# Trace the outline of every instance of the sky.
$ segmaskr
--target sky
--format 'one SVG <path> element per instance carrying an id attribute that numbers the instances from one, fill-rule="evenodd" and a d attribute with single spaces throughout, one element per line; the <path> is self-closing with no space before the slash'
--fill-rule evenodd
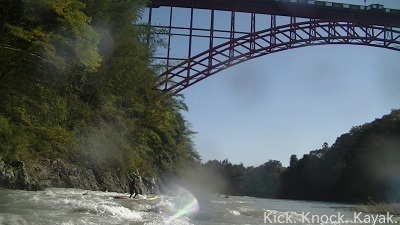
<path id="1" fill-rule="evenodd" d="M 201 155 L 202 161 L 227 159 L 234 164 L 242 163 L 246 166 L 258 166 L 271 159 L 281 161 L 284 166 L 288 166 L 290 155 L 295 154 L 299 158 L 313 150 L 320 149 L 326 141 L 330 147 L 339 136 L 348 132 L 354 126 L 358 126 L 390 113 L 392 109 L 400 108 L 400 51 L 365 46 L 339 45 L 308 46 L 306 47 L 270 54 L 232 67 L 205 79 L 182 91 L 189 111 L 182 114 L 191 125 L 190 129 L 197 132 L 193 137 L 196 151 Z M 174 12 L 173 25 L 188 25 L 188 10 L 178 9 Z M 400 9 L 400 0 L 367 0 L 367 5 L 377 3 L 382 4 L 387 8 Z M 176 56 L 187 51 L 183 42 L 179 40 L 171 43 L 171 55 Z M 203 16 L 207 18 L 208 12 L 204 10 L 195 10 L 195 26 L 201 27 L 208 23 L 206 19 L 197 19 Z M 161 8 L 155 12 L 154 21 L 159 24 L 165 23 L 169 9 Z M 364 0 L 336 0 L 335 2 L 364 5 Z M 228 16 L 221 12 L 218 26 L 225 26 L 223 22 Z M 197 44 L 195 51 L 206 51 L 207 45 Z M 248 14 L 243 14 L 243 26 L 246 30 Z"/>

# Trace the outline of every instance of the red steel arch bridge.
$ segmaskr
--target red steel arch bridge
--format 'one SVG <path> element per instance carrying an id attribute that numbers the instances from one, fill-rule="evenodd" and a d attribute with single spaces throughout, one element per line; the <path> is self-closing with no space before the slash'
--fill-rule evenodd
<path id="1" fill-rule="evenodd" d="M 152 0 L 148 8 L 148 26 L 153 27 L 155 31 L 154 35 L 158 35 L 165 40 L 165 48 L 156 53 L 154 61 L 161 65 L 159 89 L 166 92 L 177 93 L 194 84 L 227 68 L 249 60 L 269 54 L 285 50 L 307 46 L 331 44 L 346 44 L 371 46 L 400 51 L 400 10 L 386 8 L 381 4 L 363 5 L 356 5 L 313 0 Z"/>

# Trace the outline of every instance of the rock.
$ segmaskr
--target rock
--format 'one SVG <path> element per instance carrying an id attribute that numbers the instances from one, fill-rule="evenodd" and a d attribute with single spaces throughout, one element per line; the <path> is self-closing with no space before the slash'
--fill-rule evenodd
<path id="1" fill-rule="evenodd" d="M 30 190 L 41 190 L 52 187 L 67 188 L 75 188 L 89 190 L 95 190 L 121 192 L 128 192 L 130 178 L 128 174 L 125 176 L 108 171 L 98 167 L 90 168 L 78 165 L 58 159 L 41 159 L 29 165 L 28 169 L 23 162 L 18 160 L 17 161 L 7 162 L 0 160 L 0 186 L 6 188 Z M 144 194 L 154 193 L 158 193 L 159 189 L 158 186 L 159 182 L 157 178 L 150 176 L 144 176 L 139 185 Z"/>
<path id="2" fill-rule="evenodd" d="M 142 189 L 145 189 L 147 193 L 159 193 L 159 189 L 157 184 L 155 178 L 151 176 L 143 176 L 142 179 Z"/>
<path id="3" fill-rule="evenodd" d="M 2 160 L 0 160 L 0 185 L 7 188 L 19 189 L 32 190 L 36 190 L 38 189 L 37 185 L 35 181 L 30 179 L 24 165 L 21 161 L 18 160 L 7 163 Z"/>
<path id="4" fill-rule="evenodd" d="M 93 171 L 87 168 L 80 167 L 71 163 L 67 163 L 60 159 L 54 160 L 45 159 L 39 161 L 32 166 L 32 171 L 33 175 L 39 180 L 39 186 L 42 188 L 56 187 L 67 188 L 75 188 L 93 190 L 100 190 L 99 186 Z"/>

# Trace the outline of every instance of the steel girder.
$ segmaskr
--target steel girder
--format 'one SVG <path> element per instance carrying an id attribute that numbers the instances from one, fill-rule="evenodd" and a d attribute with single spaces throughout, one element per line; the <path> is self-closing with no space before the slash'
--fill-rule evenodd
<path id="1" fill-rule="evenodd" d="M 328 21 L 311 19 L 304 22 L 296 22 L 296 18 L 292 16 L 290 24 L 273 27 L 236 38 L 232 38 L 228 41 L 205 51 L 192 57 L 177 65 L 170 68 L 160 75 L 159 89 L 168 92 L 177 93 L 190 86 L 225 69 L 249 60 L 273 53 L 301 47 L 310 46 L 332 44 L 341 44 L 360 45 L 377 47 L 400 51 L 400 28 L 396 27 L 366 24 L 358 24 L 353 22 L 341 21 Z"/>

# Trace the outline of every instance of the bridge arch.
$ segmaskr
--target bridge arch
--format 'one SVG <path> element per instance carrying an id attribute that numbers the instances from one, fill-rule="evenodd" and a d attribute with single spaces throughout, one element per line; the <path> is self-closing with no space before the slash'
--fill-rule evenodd
<path id="1" fill-rule="evenodd" d="M 200 53 L 169 69 L 160 75 L 160 81 L 159 86 L 161 90 L 170 92 L 177 93 L 190 86 L 225 69 L 252 59 L 267 55 L 273 53 L 296 48 L 311 46 L 333 44 L 341 44 L 360 45 L 384 48 L 397 51 L 400 51 L 400 29 L 396 27 L 379 25 L 367 24 L 344 21 L 337 21 L 319 20 L 311 19 L 307 21 L 297 22 L 295 17 L 291 17 L 291 23 L 286 25 L 278 26 L 256 32 L 237 38 L 231 39 L 226 42 Z"/>

